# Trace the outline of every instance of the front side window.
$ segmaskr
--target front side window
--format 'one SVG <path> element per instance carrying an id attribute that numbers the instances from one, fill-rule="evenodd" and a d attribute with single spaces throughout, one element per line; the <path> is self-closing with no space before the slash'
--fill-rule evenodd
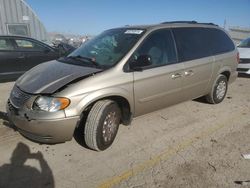
<path id="1" fill-rule="evenodd" d="M 14 40 L 19 50 L 30 51 L 43 51 L 44 49 L 45 48 L 41 46 L 32 41 L 27 40 L 23 39 L 16 39 Z"/>
<path id="2" fill-rule="evenodd" d="M 148 37 L 147 37 L 140 47 L 136 50 L 132 57 L 132 61 L 136 62 L 137 61 L 139 57 L 146 56 L 150 58 L 151 60 L 151 65 L 148 67 L 155 67 L 163 65 L 172 64 L 177 62 L 175 47 L 171 31 L 169 30 L 159 30 L 154 32 Z"/>
<path id="3" fill-rule="evenodd" d="M 7 39 L 0 39 L 0 50 L 13 50 L 14 48 L 10 41 Z"/>
<path id="4" fill-rule="evenodd" d="M 104 32 L 96 37 L 85 43 L 75 51 L 68 55 L 68 58 L 75 58 L 75 60 L 82 60 L 82 65 L 88 65 L 85 63 L 89 63 L 88 60 L 91 60 L 95 64 L 104 67 L 112 67 L 122 59 L 135 44 L 141 37 L 144 34 L 145 30 L 141 29 L 132 29 L 123 28 L 117 29 L 108 30 Z M 59 61 L 67 62 L 67 60 L 61 60 Z"/>

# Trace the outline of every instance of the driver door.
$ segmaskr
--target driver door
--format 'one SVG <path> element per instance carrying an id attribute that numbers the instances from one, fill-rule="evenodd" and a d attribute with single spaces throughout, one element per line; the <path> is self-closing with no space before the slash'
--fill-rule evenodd
<path id="1" fill-rule="evenodd" d="M 20 65 L 23 72 L 27 71 L 40 63 L 52 60 L 57 59 L 58 55 L 50 49 L 47 47 L 40 45 L 39 43 L 32 40 L 21 38 L 16 38 L 18 39 L 14 39 L 14 43 L 15 43 L 17 47 L 16 50 L 22 54 L 23 60 L 22 58 L 22 62 Z"/>

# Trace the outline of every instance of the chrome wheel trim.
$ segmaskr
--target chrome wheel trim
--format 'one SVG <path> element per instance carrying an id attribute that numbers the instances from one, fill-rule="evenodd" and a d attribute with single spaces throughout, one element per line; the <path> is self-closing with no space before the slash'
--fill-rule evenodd
<path id="1" fill-rule="evenodd" d="M 216 89 L 216 95 L 217 99 L 221 100 L 225 95 L 227 86 L 226 87 L 226 82 L 224 81 L 220 81 L 218 84 L 217 88 Z"/>
<path id="2" fill-rule="evenodd" d="M 103 123 L 103 128 L 102 132 L 103 134 L 103 138 L 105 142 L 110 142 L 114 136 L 116 131 L 117 126 L 116 123 L 117 119 L 116 112 L 109 112 L 105 118 L 104 122 Z"/>

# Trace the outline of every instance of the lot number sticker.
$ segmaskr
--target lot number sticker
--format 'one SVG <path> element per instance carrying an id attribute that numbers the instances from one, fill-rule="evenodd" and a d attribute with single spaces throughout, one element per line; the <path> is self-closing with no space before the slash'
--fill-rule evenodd
<path id="1" fill-rule="evenodd" d="M 126 29 L 125 34 L 140 34 L 144 31 L 142 30 L 127 30 Z"/>

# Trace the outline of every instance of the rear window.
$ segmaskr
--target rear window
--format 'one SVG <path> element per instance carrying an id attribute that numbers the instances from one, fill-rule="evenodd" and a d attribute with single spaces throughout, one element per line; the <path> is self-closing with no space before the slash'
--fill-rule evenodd
<path id="1" fill-rule="evenodd" d="M 174 28 L 173 31 L 175 38 L 177 46 L 180 61 L 186 61 L 210 56 L 231 51 L 233 51 L 235 47 L 231 39 L 222 31 L 218 29 L 210 28 Z"/>

